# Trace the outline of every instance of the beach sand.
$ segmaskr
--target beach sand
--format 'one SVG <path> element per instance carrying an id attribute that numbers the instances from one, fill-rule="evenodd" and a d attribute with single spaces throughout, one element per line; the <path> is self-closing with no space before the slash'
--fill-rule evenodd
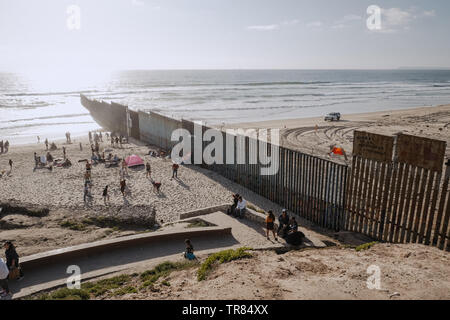
<path id="1" fill-rule="evenodd" d="M 450 157 L 450 105 L 444 105 L 433 107 L 424 107 L 401 110 L 346 115 L 342 113 L 341 122 L 330 122 L 324 121 L 323 117 L 317 118 L 310 118 L 242 123 L 231 125 L 227 125 L 221 128 L 240 129 L 280 129 L 280 139 L 281 145 L 308 154 L 326 158 L 330 150 L 330 145 L 336 145 L 344 148 L 349 158 L 352 154 L 353 142 L 353 134 L 354 130 L 364 131 L 387 135 L 402 133 L 446 141 L 447 145 L 446 156 Z M 343 157 L 333 156 L 333 161 L 345 163 Z"/>
<path id="2" fill-rule="evenodd" d="M 351 248 L 333 247 L 300 251 L 293 251 L 280 255 L 272 251 L 253 252 L 254 257 L 220 265 L 211 273 L 205 281 L 198 282 L 196 278 L 196 269 L 176 272 L 163 280 L 170 282 L 170 286 L 165 286 L 159 281 L 155 286 L 156 290 L 123 296 L 119 299 L 188 299 L 201 300 L 205 299 L 266 300 L 308 300 L 312 299 L 367 300 L 450 299 L 450 280 L 448 276 L 450 269 L 450 258 L 448 254 L 438 249 L 415 244 L 378 244 L 367 250 L 358 252 Z M 367 273 L 368 267 L 376 265 L 380 271 L 380 290 L 367 288 L 367 281 L 373 273 Z"/>
<path id="3" fill-rule="evenodd" d="M 22 256 L 93 241 L 127 235 L 148 230 L 145 226 L 139 227 L 140 223 L 151 217 L 152 208 L 156 208 L 156 220 L 160 225 L 177 221 L 181 213 L 231 203 L 233 193 L 239 193 L 250 203 L 261 209 L 281 212 L 281 207 L 233 182 L 228 180 L 213 172 L 194 166 L 181 166 L 178 172 L 179 179 L 172 179 L 171 160 L 146 156 L 151 148 L 139 143 L 124 144 L 123 149 L 115 148 L 113 152 L 121 158 L 134 154 L 141 156 L 145 162 L 151 162 L 153 179 L 162 183 L 161 194 L 155 194 L 150 180 L 146 176 L 145 169 L 139 171 L 129 170 L 129 175 L 126 179 L 132 193 L 126 204 L 120 191 L 119 168 L 106 168 L 102 163 L 92 168 L 92 194 L 94 198 L 92 207 L 84 207 L 83 196 L 85 162 L 78 163 L 78 160 L 90 158 L 90 145 L 86 136 L 85 140 L 75 140 L 69 145 L 57 141 L 58 150 L 50 153 L 56 158 L 63 157 L 62 146 L 66 147 L 68 157 L 74 165 L 67 169 L 54 167 L 53 173 L 43 168 L 33 172 L 34 162 L 33 154 L 46 155 L 45 144 L 36 144 L 16 146 L 12 145 L 8 153 L 0 155 L 0 170 L 9 171 L 8 159 L 13 159 L 13 171 L 0 179 L 0 203 L 13 203 L 27 208 L 44 207 L 50 209 L 49 216 L 40 218 L 17 214 L 4 216 L 0 213 L 0 223 L 6 223 L 9 227 L 0 231 L 0 241 L 13 240 Z M 83 219 L 92 217 L 105 217 L 136 222 L 136 226 L 126 229 L 87 225 L 81 230 L 73 230 L 69 228 L 62 228 L 61 224 L 67 222 L 82 223 Z M 110 206 L 105 208 L 102 196 L 103 188 L 109 184 Z M 83 143 L 83 151 L 79 150 L 79 141 Z M 109 147 L 109 143 L 104 143 L 103 147 Z M 304 225 L 310 224 L 305 221 Z"/>

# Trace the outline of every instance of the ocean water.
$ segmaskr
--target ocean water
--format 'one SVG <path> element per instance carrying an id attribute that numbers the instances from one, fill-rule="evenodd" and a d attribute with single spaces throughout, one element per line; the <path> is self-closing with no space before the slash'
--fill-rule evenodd
<path id="1" fill-rule="evenodd" d="M 7 73 L 0 73 L 0 138 L 17 144 L 35 142 L 38 135 L 42 138 L 56 139 L 63 138 L 66 131 L 70 131 L 74 137 L 99 127 L 80 103 L 79 94 L 83 93 L 92 98 L 126 104 L 134 110 L 153 110 L 172 117 L 206 121 L 208 124 L 229 123 L 321 116 L 329 112 L 340 112 L 344 114 L 390 110 L 450 103 L 450 70 L 434 71 L 428 70 L 344 71 L 280 70 L 212 71 L 128 71 L 100 74 L 95 72 L 71 74 L 38 74 L 30 75 Z"/>

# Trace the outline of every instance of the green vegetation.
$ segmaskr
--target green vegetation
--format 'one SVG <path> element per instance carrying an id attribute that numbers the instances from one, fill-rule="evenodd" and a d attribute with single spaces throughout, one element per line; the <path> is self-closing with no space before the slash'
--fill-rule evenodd
<path id="1" fill-rule="evenodd" d="M 259 213 L 265 214 L 265 211 L 261 209 L 256 208 L 254 205 L 250 204 L 248 204 L 247 207 L 248 208 Z"/>
<path id="2" fill-rule="evenodd" d="M 171 272 L 176 271 L 185 270 L 193 267 L 199 264 L 195 261 L 184 261 L 182 262 L 164 262 L 158 265 L 153 269 L 144 272 L 139 276 L 143 282 L 141 289 L 143 289 L 147 287 L 151 287 L 157 282 L 159 278 L 169 276 Z"/>
<path id="3" fill-rule="evenodd" d="M 132 280 L 132 276 L 128 275 L 121 275 L 115 277 L 94 282 L 89 282 L 82 284 L 80 289 L 74 289 L 62 288 L 47 294 L 42 294 L 36 297 L 39 300 L 89 300 L 91 296 L 98 297 L 107 294 L 110 296 L 121 296 L 130 293 L 137 293 L 136 289 L 130 286 L 124 286 Z"/>
<path id="4" fill-rule="evenodd" d="M 60 225 L 61 227 L 76 231 L 84 231 L 86 228 L 86 226 L 80 223 L 73 221 L 68 220 L 60 223 Z"/>
<path id="5" fill-rule="evenodd" d="M 122 291 L 121 295 L 125 294 L 122 287 L 131 281 L 132 277 L 129 275 L 121 275 L 112 278 L 100 280 L 100 281 L 93 283 L 87 282 L 89 283 L 82 284 L 82 289 L 86 290 L 90 295 L 94 295 L 96 297 L 101 296 L 109 292 L 112 297 L 116 295 L 115 289 L 120 289 L 116 292 Z"/>
<path id="6" fill-rule="evenodd" d="M 252 253 L 246 252 L 252 248 L 243 247 L 235 250 L 231 249 L 222 251 L 215 253 L 210 256 L 203 262 L 198 271 L 197 275 L 198 281 L 202 281 L 206 279 L 208 275 L 213 269 L 215 265 L 220 264 L 226 263 L 231 261 L 236 260 L 252 257 Z"/>
<path id="7" fill-rule="evenodd" d="M 214 224 L 207 222 L 201 219 L 194 219 L 189 221 L 188 220 L 189 224 L 186 228 L 194 228 L 205 227 L 209 227 L 214 226 Z"/>
<path id="8" fill-rule="evenodd" d="M 164 280 L 164 282 L 163 280 L 161 284 L 167 286 L 171 286 L 170 282 L 166 280 Z"/>
<path id="9" fill-rule="evenodd" d="M 80 289 L 73 289 L 64 288 L 57 290 L 49 294 L 42 294 L 37 297 L 38 300 L 89 300 L 90 296 L 89 294 L 86 290 Z"/>
<path id="10" fill-rule="evenodd" d="M 138 293 L 138 290 L 149 290 L 153 292 L 158 292 L 162 289 L 154 285 L 161 279 L 160 285 L 170 287 L 169 276 L 172 272 L 176 271 L 187 270 L 199 266 L 199 261 L 184 261 L 176 262 L 164 262 L 158 265 L 154 268 L 141 273 L 134 273 L 131 275 L 121 275 L 114 277 L 93 282 L 87 282 L 82 284 L 80 289 L 74 289 L 62 288 L 51 292 L 30 297 L 30 299 L 45 300 L 87 300 L 98 297 L 116 297 L 131 294 Z M 244 247 L 234 250 L 226 250 L 210 255 L 200 267 L 197 272 L 198 281 L 204 281 L 216 264 L 220 264 L 240 259 L 252 257 L 252 254 L 246 251 L 253 249 Z"/>
<path id="11" fill-rule="evenodd" d="M 370 248 L 379 242 L 374 241 L 374 242 L 367 243 L 360 245 L 355 248 L 355 250 L 359 252 L 360 251 L 371 249 Z"/>

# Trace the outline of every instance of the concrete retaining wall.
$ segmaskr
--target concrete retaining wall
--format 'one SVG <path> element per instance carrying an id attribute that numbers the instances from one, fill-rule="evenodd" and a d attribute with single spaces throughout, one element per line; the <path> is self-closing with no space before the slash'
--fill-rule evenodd
<path id="1" fill-rule="evenodd" d="M 212 213 L 221 211 L 222 212 L 226 212 L 227 210 L 230 206 L 229 204 L 222 204 L 224 205 L 220 205 L 201 209 L 188 212 L 180 214 L 180 220 L 196 217 L 209 214 Z"/>
<path id="2" fill-rule="evenodd" d="M 37 254 L 21 258 L 20 263 L 24 269 L 30 269 L 46 264 L 50 264 L 63 261 L 67 259 L 75 258 L 103 252 L 114 249 L 138 246 L 145 244 L 160 242 L 168 240 L 178 240 L 183 241 L 187 238 L 191 239 L 196 237 L 211 236 L 217 237 L 218 236 L 231 235 L 231 228 L 211 227 L 205 228 L 195 228 L 188 231 L 166 231 L 135 235 L 114 239 L 104 240 L 51 251 Z"/>

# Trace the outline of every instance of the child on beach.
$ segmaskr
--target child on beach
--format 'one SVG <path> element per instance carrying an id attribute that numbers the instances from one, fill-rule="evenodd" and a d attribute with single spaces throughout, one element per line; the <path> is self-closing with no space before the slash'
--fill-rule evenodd
<path id="1" fill-rule="evenodd" d="M 193 260 L 197 258 L 196 257 L 194 254 L 194 248 L 190 240 L 188 239 L 185 240 L 186 248 L 186 249 L 184 253 L 184 257 L 189 260 Z"/>
<path id="2" fill-rule="evenodd" d="M 179 168 L 179 165 L 177 163 L 173 163 L 172 167 L 173 175 L 172 173 L 172 178 L 173 178 L 177 177 L 177 173 Z"/>
<path id="3" fill-rule="evenodd" d="M 275 241 L 278 241 L 275 231 L 274 223 L 275 221 L 275 217 L 272 211 L 270 210 L 268 211 L 268 215 L 266 218 L 266 235 L 268 240 L 270 240 L 269 235 L 269 231 L 272 231 L 273 235 L 274 235 Z"/>
<path id="4" fill-rule="evenodd" d="M 9 160 L 10 172 L 12 172 L 13 165 L 13 161 L 11 159 Z"/>

